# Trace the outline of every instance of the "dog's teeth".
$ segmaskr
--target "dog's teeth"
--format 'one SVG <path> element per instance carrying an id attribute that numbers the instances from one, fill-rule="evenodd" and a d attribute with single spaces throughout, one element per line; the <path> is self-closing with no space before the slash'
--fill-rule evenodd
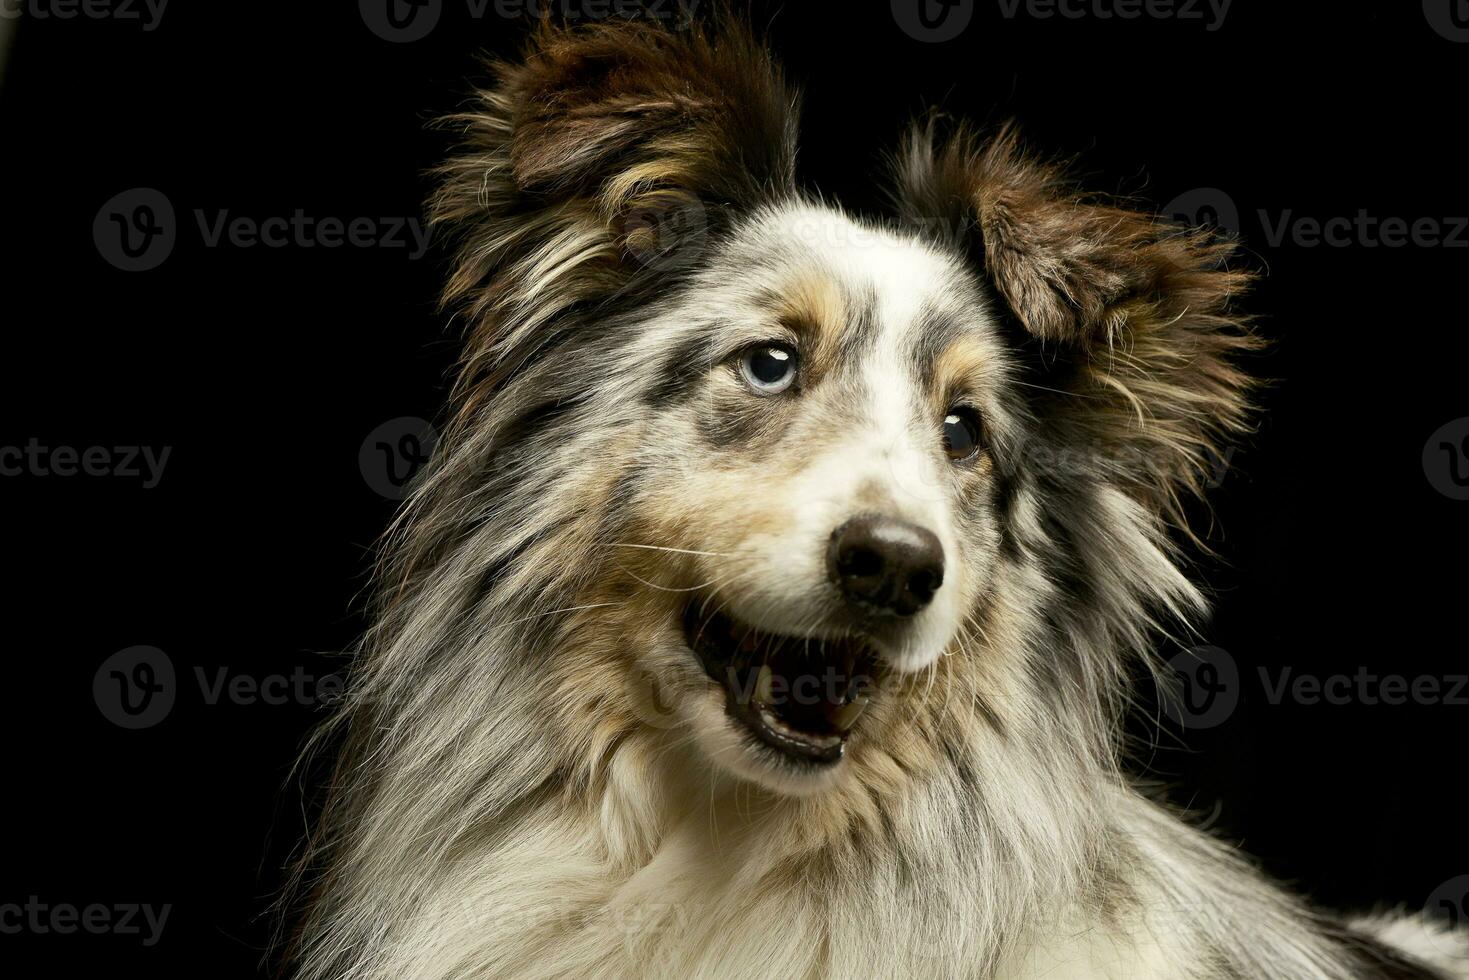
<path id="1" fill-rule="evenodd" d="M 773 699 L 772 670 L 767 666 L 763 665 L 759 668 L 754 693 L 755 700 L 768 705 Z"/>
<path id="2" fill-rule="evenodd" d="M 863 699 L 858 699 L 837 709 L 830 717 L 830 721 L 838 730 L 845 732 L 850 730 L 867 707 L 867 701 Z"/>
<path id="3" fill-rule="evenodd" d="M 819 749 L 828 749 L 838 747 L 843 741 L 841 736 L 833 735 L 819 735 L 794 728 L 765 708 L 760 706 L 759 713 L 762 720 L 768 728 L 787 737 L 807 744 Z"/>
<path id="4" fill-rule="evenodd" d="M 843 697 L 843 704 L 848 705 L 856 701 L 866 702 L 870 697 L 870 679 L 862 675 L 853 674 L 849 670 L 846 690 Z"/>

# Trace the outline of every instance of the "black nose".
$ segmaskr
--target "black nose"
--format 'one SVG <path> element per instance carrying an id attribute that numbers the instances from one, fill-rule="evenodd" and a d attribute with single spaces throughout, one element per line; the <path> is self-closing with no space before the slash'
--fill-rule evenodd
<path id="1" fill-rule="evenodd" d="M 845 597 L 857 604 L 887 614 L 911 616 L 926 606 L 943 582 L 944 558 L 941 543 L 931 531 L 911 523 L 878 515 L 861 515 L 846 522 L 833 533 L 828 550 L 828 573 Z"/>

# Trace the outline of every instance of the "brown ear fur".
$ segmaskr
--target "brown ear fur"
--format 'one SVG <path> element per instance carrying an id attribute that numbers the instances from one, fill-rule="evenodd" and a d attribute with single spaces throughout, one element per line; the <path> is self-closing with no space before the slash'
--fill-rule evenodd
<path id="1" fill-rule="evenodd" d="M 613 204 L 640 186 L 670 185 L 696 190 L 717 202 L 753 203 L 773 188 L 789 189 L 794 183 L 795 101 L 766 50 L 736 21 L 725 16 L 710 33 L 695 25 L 674 31 L 649 22 L 605 23 L 573 31 L 543 24 L 524 63 L 505 74 L 516 103 L 510 157 L 517 185 L 531 193 L 601 192 Z"/>
<path id="2" fill-rule="evenodd" d="M 1225 266 L 1235 246 L 1204 231 L 1185 229 L 1154 216 L 1080 195 L 1059 167 L 1027 155 L 1010 126 L 985 142 L 963 126 L 941 145 L 931 123 L 913 128 L 898 160 L 898 200 L 906 220 L 964 236 L 997 294 L 1044 355 L 1071 366 L 1067 396 L 1048 408 L 1048 420 L 1060 423 L 1091 452 L 1100 452 L 1137 495 L 1182 525 L 1179 491 L 1200 495 L 1207 475 L 1219 462 L 1224 440 L 1247 429 L 1251 380 L 1236 364 L 1239 356 L 1260 346 L 1244 319 L 1231 313 L 1231 302 L 1249 286 L 1253 274 Z"/>
<path id="3" fill-rule="evenodd" d="M 507 371 L 513 371 L 577 327 L 575 310 L 645 302 L 689 267 L 733 216 L 794 192 L 796 100 L 767 53 L 738 19 L 721 13 L 706 23 L 667 27 L 651 21 L 610 20 L 573 28 L 543 22 L 520 62 L 492 64 L 494 79 L 469 108 L 443 121 L 462 135 L 460 149 L 439 172 L 441 183 L 430 204 L 435 231 L 456 250 L 442 302 L 467 318 L 469 338 L 459 392 L 470 411 Z"/>

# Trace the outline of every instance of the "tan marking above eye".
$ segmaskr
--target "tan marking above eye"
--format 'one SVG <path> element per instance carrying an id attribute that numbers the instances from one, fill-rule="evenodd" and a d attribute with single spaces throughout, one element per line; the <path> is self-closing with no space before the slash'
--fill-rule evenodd
<path id="1" fill-rule="evenodd" d="M 973 340 L 961 339 L 947 346 L 932 364 L 932 384 L 928 395 L 935 410 L 947 415 L 954 402 L 963 397 L 966 391 L 972 391 L 982 379 L 991 373 L 991 360 L 983 344 Z"/>
<path id="2" fill-rule="evenodd" d="M 800 338 L 808 364 L 829 364 L 840 340 L 840 335 L 850 321 L 850 312 L 841 288 L 831 277 L 815 272 L 806 272 L 775 288 L 769 297 L 775 319 Z"/>

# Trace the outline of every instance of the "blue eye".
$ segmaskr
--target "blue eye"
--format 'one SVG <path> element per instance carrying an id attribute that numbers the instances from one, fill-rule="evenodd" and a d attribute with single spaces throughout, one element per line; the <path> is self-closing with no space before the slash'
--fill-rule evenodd
<path id="1" fill-rule="evenodd" d="M 765 343 L 749 348 L 740 358 L 741 375 L 749 385 L 762 395 L 778 394 L 788 389 L 795 380 L 798 361 L 796 352 L 787 345 Z"/>

